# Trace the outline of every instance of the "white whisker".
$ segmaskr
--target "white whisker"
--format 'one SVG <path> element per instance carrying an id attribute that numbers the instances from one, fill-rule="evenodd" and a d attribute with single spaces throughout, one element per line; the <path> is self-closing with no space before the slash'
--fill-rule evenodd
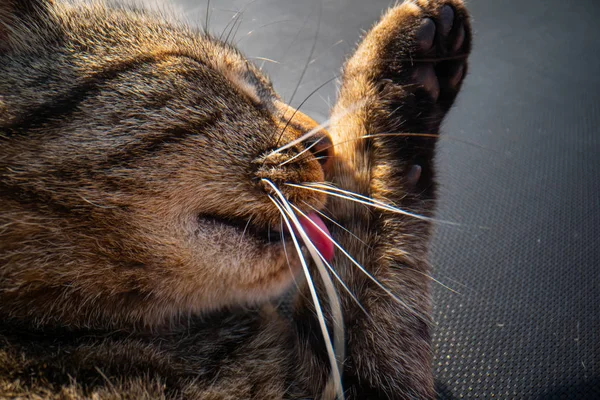
<path id="1" fill-rule="evenodd" d="M 304 204 L 315 211 L 317 213 L 349 234 L 357 240 L 363 244 L 368 247 L 370 247 L 369 245 L 352 232 L 324 213 L 320 211 L 315 207 L 304 201 L 303 202 Z"/>
<path id="2" fill-rule="evenodd" d="M 291 267 L 286 244 L 285 245 L 284 225 L 283 216 L 281 216 L 280 226 L 280 230 L 281 240 L 284 251 L 284 253 L 288 267 L 292 273 L 292 269 Z M 293 278 L 295 286 L 299 291 L 299 285 L 296 279 L 295 274 L 293 274 Z"/>
<path id="3" fill-rule="evenodd" d="M 324 138 L 325 137 L 321 137 L 309 146 L 305 148 L 305 149 L 289 159 L 279 164 L 280 167 L 289 163 L 293 161 L 299 157 L 303 154 L 307 152 L 312 148 L 322 141 Z"/>
<path id="4" fill-rule="evenodd" d="M 241 245 L 243 240 L 249 226 L 253 218 L 254 217 L 250 217 L 248 220 L 247 224 L 246 224 L 244 229 L 242 233 L 242 236 L 240 240 L 240 247 Z"/>
<path id="5" fill-rule="evenodd" d="M 340 245 L 317 224 L 309 218 L 303 212 L 293 205 L 289 204 L 298 212 L 302 215 L 314 226 L 323 234 L 327 236 L 336 247 L 356 266 L 370 279 L 378 286 L 387 294 L 406 309 L 415 315 L 427 319 L 424 315 L 411 307 L 406 303 L 400 299 L 374 277 L 361 265 Z"/>
<path id="6" fill-rule="evenodd" d="M 319 125 L 314 128 L 305 134 L 294 140 L 282 146 L 268 154 L 266 157 L 269 157 L 279 153 L 282 151 L 292 147 L 304 141 L 313 136 L 318 132 L 323 129 L 327 128 L 331 124 L 331 119 Z"/>
<path id="7" fill-rule="evenodd" d="M 444 288 L 456 294 L 461 295 L 461 293 L 453 289 L 440 281 L 429 274 L 415 269 L 411 269 L 411 271 L 416 272 L 423 275 Z"/>
<path id="8" fill-rule="evenodd" d="M 268 154 L 266 157 L 272 156 L 284 150 L 292 147 L 299 143 L 300 143 L 313 136 L 318 132 L 323 129 L 328 128 L 332 124 L 336 122 L 340 119 L 344 117 L 348 114 L 354 111 L 365 103 L 364 101 L 358 101 L 353 105 L 349 107 L 341 113 L 335 117 L 329 119 L 298 138 L 282 146 Z"/>
<path id="9" fill-rule="evenodd" d="M 352 197 L 356 200 L 361 199 L 367 202 L 371 202 L 373 206 L 380 206 L 376 208 L 382 208 L 386 210 L 424 220 L 429 221 L 435 221 L 434 219 L 414 213 L 400 209 L 400 208 L 390 205 L 375 199 L 370 198 L 366 196 L 356 193 L 339 188 L 329 184 L 309 183 L 307 185 L 336 191 Z"/>
<path id="10" fill-rule="evenodd" d="M 327 260 L 319 253 L 320 258 L 330 271 L 335 277 L 342 286 L 353 300 L 354 300 L 357 305 L 365 314 L 368 318 L 371 318 L 369 314 L 365 308 L 362 305 L 358 299 L 352 292 L 349 287 L 345 284 L 339 275 Z"/>
<path id="11" fill-rule="evenodd" d="M 358 139 L 363 139 L 381 137 L 391 136 L 410 137 L 420 137 L 436 139 L 445 140 L 451 140 L 455 142 L 464 144 L 478 148 L 483 150 L 490 151 L 496 153 L 500 153 L 496 151 L 496 150 L 479 145 L 475 143 L 454 137 L 446 135 L 435 134 L 421 133 L 413 133 L 391 132 L 385 132 L 381 133 L 364 135 L 357 138 Z"/>
<path id="12" fill-rule="evenodd" d="M 274 21 L 267 23 L 249 31 L 243 36 L 235 43 L 235 46 L 238 47 L 241 41 L 253 34 L 256 30 L 264 28 L 268 26 L 280 23 L 288 22 L 294 22 L 294 20 L 290 20 L 288 19 L 286 20 L 282 20 Z M 265 60 L 272 61 L 272 60 L 265 59 Z M 256 57 L 254 58 L 258 58 L 260 57 Z"/>
<path id="13" fill-rule="evenodd" d="M 315 307 L 319 304 L 320 315 L 319 319 L 325 340 L 325 344 L 331 361 L 331 379 L 339 399 L 344 399 L 343 389 L 341 381 L 341 373 L 345 356 L 345 347 L 343 317 L 339 298 L 335 290 L 335 287 L 321 260 L 321 254 L 306 233 L 293 211 L 290 204 L 278 188 L 269 179 L 262 179 L 262 181 L 267 183 L 275 192 L 279 200 L 279 204 L 284 212 L 282 215 L 287 223 L 292 222 L 296 228 L 311 255 L 323 282 L 330 304 L 330 308 L 333 325 L 334 337 L 333 343 L 328 332 L 323 314 L 315 290 L 313 298 L 316 302 Z M 311 281 L 310 272 L 306 266 L 305 271 L 307 279 Z M 293 230 L 288 224 L 288 227 L 294 239 L 295 236 Z M 270 196 L 271 200 L 276 200 Z"/>
<path id="14" fill-rule="evenodd" d="M 309 64 L 313 64 L 315 62 L 321 57 L 325 54 L 330 54 L 330 51 L 335 47 L 342 43 L 344 43 L 344 40 L 342 39 L 332 45 L 324 51 L 323 51 L 318 55 L 311 60 Z"/>
<path id="15" fill-rule="evenodd" d="M 304 204 L 329 221 L 345 231 L 352 236 L 357 240 L 364 244 L 365 246 L 370 247 L 370 246 L 349 230 L 313 206 L 303 200 Z M 417 270 L 412 270 L 423 275 L 441 286 L 446 289 L 452 292 L 460 295 L 461 293 L 438 280 L 431 275 Z"/>
<path id="16" fill-rule="evenodd" d="M 297 219 L 291 210 L 286 210 L 287 202 L 285 198 L 269 180 L 262 179 L 271 185 L 281 199 L 280 201 L 269 195 L 271 200 L 279 210 L 287 226 L 291 236 L 302 265 L 313 301 L 325 343 L 326 349 L 330 359 L 332 379 L 335 385 L 337 394 L 340 399 L 344 398 L 341 380 L 340 363 L 342 363 L 343 359 L 338 360 L 334 351 L 331 338 L 328 332 L 327 326 L 317 293 L 311 275 L 290 221 L 291 219 L 296 227 L 306 244 L 312 244 L 306 235 Z M 337 325 L 334 317 L 334 331 Z M 343 331 L 342 333 L 342 342 L 343 340 Z"/>
<path id="17" fill-rule="evenodd" d="M 462 226 L 462 224 L 450 221 L 440 220 L 424 216 L 401 209 L 363 195 L 338 188 L 334 186 L 324 184 L 312 183 L 308 183 L 301 185 L 286 183 L 286 185 L 327 194 L 336 197 L 344 199 L 387 211 L 403 215 L 409 216 L 414 218 L 431 222 L 445 224 L 455 226 Z"/>
<path id="18" fill-rule="evenodd" d="M 256 56 L 258 57 L 248 57 L 248 59 L 253 60 L 257 60 L 264 61 L 276 64 L 281 64 L 280 62 L 275 60 L 264 57 L 260 57 Z"/>

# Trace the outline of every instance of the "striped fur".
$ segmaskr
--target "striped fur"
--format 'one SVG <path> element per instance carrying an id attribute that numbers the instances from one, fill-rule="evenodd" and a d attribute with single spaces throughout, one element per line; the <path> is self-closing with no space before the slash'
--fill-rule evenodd
<path id="1" fill-rule="evenodd" d="M 47 0 L 7 0 L 0 4 L 0 303 L 0 398 L 145 398 L 264 399 L 321 397 L 330 370 L 311 302 L 302 283 L 295 298 L 292 322 L 270 305 L 292 286 L 300 270 L 299 257 L 284 252 L 281 242 L 267 242 L 265 232 L 282 226 L 280 214 L 269 198 L 270 189 L 260 181 L 267 178 L 279 187 L 287 199 L 304 211 L 327 210 L 366 244 L 357 241 L 343 230 L 331 225 L 332 236 L 383 284 L 410 307 L 404 310 L 338 253 L 335 267 L 368 312 L 368 317 L 339 286 L 347 332 L 344 382 L 348 398 L 432 398 L 433 388 L 430 370 L 428 247 L 429 222 L 376 210 L 289 185 L 328 181 L 371 198 L 405 206 L 430 217 L 433 206 L 432 140 L 361 139 L 366 134 L 421 131 L 436 132 L 455 95 L 440 107 L 423 103 L 411 108 L 413 94 L 400 85 L 382 90 L 382 83 L 406 73 L 389 70 L 388 59 L 408 57 L 413 45 L 413 34 L 423 15 L 437 15 L 441 3 L 450 3 L 466 22 L 466 12 L 459 0 L 410 2 L 392 9 L 365 39 L 349 62 L 330 129 L 336 156 L 324 169 L 318 159 L 300 142 L 277 154 L 272 151 L 318 127 L 313 120 L 282 103 L 268 80 L 232 46 L 152 13 L 126 7 L 110 8 L 97 1 L 79 4 Z M 406 171 L 417 157 L 426 170 L 416 190 L 406 183 Z M 431 114 L 425 127 L 416 115 Z"/>

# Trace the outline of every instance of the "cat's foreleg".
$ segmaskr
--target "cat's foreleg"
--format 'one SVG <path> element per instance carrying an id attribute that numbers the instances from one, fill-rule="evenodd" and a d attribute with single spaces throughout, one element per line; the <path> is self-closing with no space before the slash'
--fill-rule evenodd
<path id="1" fill-rule="evenodd" d="M 336 156 L 327 178 L 333 187 L 312 184 L 312 188 L 330 192 L 327 210 L 329 216 L 344 228 L 331 225 L 332 236 L 355 260 L 337 251 L 333 265 L 358 302 L 342 286 L 338 287 L 342 302 L 346 335 L 346 354 L 343 380 L 347 398 L 360 399 L 390 398 L 397 399 L 428 399 L 434 396 L 431 368 L 430 313 L 428 246 L 435 197 L 433 163 L 434 149 L 441 122 L 459 90 L 467 68 L 466 61 L 471 45 L 471 34 L 467 11 L 460 0 L 422 0 L 403 3 L 388 11 L 377 25 L 366 35 L 355 53 L 345 65 L 339 99 L 332 113 L 331 133 Z M 316 346 L 317 327 L 299 323 L 300 337 Z M 310 320 L 308 308 L 297 307 L 298 321 Z M 316 369 L 314 360 L 304 364 Z M 309 358 L 310 346 L 306 346 L 305 356 Z"/>

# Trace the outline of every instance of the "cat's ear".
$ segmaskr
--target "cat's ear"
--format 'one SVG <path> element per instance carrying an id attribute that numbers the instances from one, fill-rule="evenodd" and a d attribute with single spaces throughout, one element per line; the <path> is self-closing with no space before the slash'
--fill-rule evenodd
<path id="1" fill-rule="evenodd" d="M 26 24 L 36 23 L 47 18 L 49 8 L 52 6 L 54 0 L 0 0 L 0 50 L 6 49 L 11 47 L 11 43 L 16 39 L 13 36 L 15 32 L 22 31 L 21 27 Z"/>

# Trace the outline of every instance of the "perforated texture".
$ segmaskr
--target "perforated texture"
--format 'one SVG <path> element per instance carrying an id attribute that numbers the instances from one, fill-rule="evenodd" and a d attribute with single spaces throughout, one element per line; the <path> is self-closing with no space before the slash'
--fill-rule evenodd
<path id="1" fill-rule="evenodd" d="M 476 35 L 470 73 L 458 104 L 448 120 L 439 152 L 440 218 L 462 222 L 462 228 L 439 225 L 433 249 L 437 278 L 461 294 L 454 293 L 435 284 L 436 354 L 435 368 L 441 398 L 562 399 L 600 399 L 600 137 L 599 122 L 600 59 L 598 52 L 600 5 L 596 2 L 523 2 L 511 0 L 470 3 Z M 454 139 L 476 144 L 472 146 Z"/>

